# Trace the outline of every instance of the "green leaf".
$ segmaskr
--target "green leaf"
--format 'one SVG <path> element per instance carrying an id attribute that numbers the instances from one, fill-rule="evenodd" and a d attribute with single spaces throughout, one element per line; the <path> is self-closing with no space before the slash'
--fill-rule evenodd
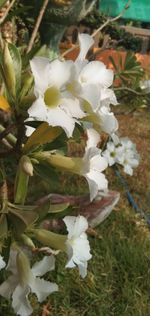
<path id="1" fill-rule="evenodd" d="M 23 149 L 24 153 L 26 153 L 30 151 L 35 147 L 48 143 L 50 143 L 56 139 L 62 132 L 62 129 L 58 127 L 52 127 L 48 125 L 48 123 L 44 122 L 46 123 L 42 123 L 32 134 L 28 139 L 28 140 Z"/>
<path id="2" fill-rule="evenodd" d="M 13 65 L 15 74 L 16 82 L 16 93 L 18 93 L 21 87 L 21 76 L 22 64 L 21 57 L 19 51 L 16 46 L 10 43 L 9 43 L 8 47 L 13 61 Z"/>
<path id="3" fill-rule="evenodd" d="M 118 68 L 112 56 L 109 56 L 109 60 L 110 60 L 115 70 L 118 71 Z"/>
<path id="4" fill-rule="evenodd" d="M 4 6 L 7 1 L 8 0 L 0 0 L 0 8 Z"/>
<path id="5" fill-rule="evenodd" d="M 19 165 L 17 172 L 15 181 L 14 200 L 15 204 L 24 204 L 26 197 L 28 188 L 29 176 L 29 175 L 24 172 L 22 168 L 22 158 L 24 163 L 24 156 L 22 156 L 20 160 Z"/>
<path id="6" fill-rule="evenodd" d="M 8 43 L 5 42 L 4 50 L 3 53 L 3 57 L 2 64 L 3 72 L 1 69 L 1 72 L 5 79 L 4 82 L 5 82 L 8 93 L 14 98 L 16 97 L 16 79 L 14 65 L 12 57 L 10 53 L 10 51 L 8 47 Z"/>
<path id="7" fill-rule="evenodd" d="M 50 208 L 48 213 L 58 213 L 62 212 L 68 208 L 70 204 L 68 203 L 64 203 L 60 204 L 52 204 L 51 203 Z"/>
<path id="8" fill-rule="evenodd" d="M 28 211 L 24 211 L 20 210 L 10 209 L 8 215 L 11 221 L 11 222 L 15 229 L 15 232 L 18 236 L 18 234 L 22 234 L 28 227 L 33 225 L 38 218 L 38 214 L 34 213 L 36 212 Z"/>
<path id="9" fill-rule="evenodd" d="M 39 176 L 49 184 L 52 185 L 53 182 L 53 186 L 57 184 L 55 183 L 58 183 L 59 177 L 58 178 L 58 174 L 55 169 L 56 168 L 54 168 L 47 163 L 45 162 L 42 164 L 38 164 L 34 166 L 34 170 L 38 176 Z"/>

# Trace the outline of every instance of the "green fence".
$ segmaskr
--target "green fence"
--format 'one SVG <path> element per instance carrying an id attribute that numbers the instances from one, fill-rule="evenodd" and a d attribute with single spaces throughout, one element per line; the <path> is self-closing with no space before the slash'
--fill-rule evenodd
<path id="1" fill-rule="evenodd" d="M 123 16 L 124 19 L 128 19 L 146 22 L 150 22 L 150 0 L 131 0 L 131 2 L 130 7 L 126 11 Z M 116 16 L 120 13 L 126 4 L 127 2 L 127 0 L 101 0 L 99 6 L 99 10 L 109 16 L 115 17 Z"/>

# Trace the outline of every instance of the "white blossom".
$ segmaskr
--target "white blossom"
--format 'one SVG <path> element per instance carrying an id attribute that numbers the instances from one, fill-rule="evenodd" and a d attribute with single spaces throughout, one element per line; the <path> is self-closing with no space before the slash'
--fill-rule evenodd
<path id="1" fill-rule="evenodd" d="M 79 34 L 79 40 L 80 52 L 75 62 L 56 59 L 51 62 L 46 58 L 40 57 L 36 57 L 31 60 L 31 67 L 35 83 L 34 93 L 35 92 L 36 99 L 28 111 L 29 119 L 48 122 L 52 126 L 59 126 L 63 128 L 69 138 L 71 137 L 76 123 L 80 123 L 81 119 L 87 116 L 93 112 L 98 118 L 98 123 L 101 127 L 102 130 L 110 134 L 116 131 L 118 127 L 117 121 L 109 107 L 110 103 L 116 105 L 117 101 L 114 93 L 110 88 L 113 81 L 113 71 L 109 69 L 100 61 L 87 62 L 86 55 L 89 49 L 93 44 L 93 40 L 91 36 L 87 34 Z M 27 130 L 27 137 L 32 132 L 31 128 Z M 85 105 L 88 104 L 89 111 Z"/>
<path id="2" fill-rule="evenodd" d="M 55 258 L 52 256 L 46 256 L 40 261 L 35 263 L 31 270 L 30 267 L 29 262 L 26 256 L 23 252 L 19 253 L 17 251 L 11 250 L 7 270 L 11 272 L 11 274 L 5 282 L 0 285 L 0 294 L 7 299 L 10 299 L 12 296 L 12 306 L 16 314 L 22 316 L 26 316 L 30 315 L 33 311 L 28 298 L 29 293 L 35 293 L 37 297 L 39 302 L 41 302 L 45 300 L 47 296 L 53 292 L 58 290 L 57 284 L 46 281 L 40 277 L 49 271 L 53 270 L 55 265 Z"/>
<path id="3" fill-rule="evenodd" d="M 130 175 L 133 175 L 133 169 L 138 166 L 139 162 L 139 156 L 137 152 L 135 144 L 128 138 L 119 138 L 115 136 L 113 136 L 114 142 L 113 141 L 109 141 L 107 144 L 106 150 L 102 153 L 103 157 L 104 157 L 107 159 L 109 166 L 111 166 L 116 163 L 117 163 L 123 166 L 124 168 L 124 172 Z"/>
<path id="4" fill-rule="evenodd" d="M 2 256 L 0 254 L 0 270 L 4 268 L 6 265 L 6 264 Z"/>
<path id="5" fill-rule="evenodd" d="M 87 238 L 87 234 L 85 233 L 88 227 L 88 223 L 86 218 L 82 216 L 79 215 L 78 217 L 72 216 L 66 216 L 63 220 L 67 226 L 68 236 L 66 243 L 68 256 L 68 261 L 66 265 L 67 268 L 72 268 L 76 266 L 77 265 L 78 266 L 80 275 L 84 278 L 87 274 L 87 261 L 91 259 L 90 248 L 89 242 Z"/>
<path id="6" fill-rule="evenodd" d="M 44 121 L 48 122 L 52 126 L 58 126 L 62 127 L 65 131 L 68 137 L 71 137 L 76 123 L 81 118 L 85 116 L 85 114 L 81 107 L 78 99 L 73 96 L 66 96 L 65 91 L 65 86 L 69 81 L 71 74 L 71 70 L 74 62 L 68 61 L 61 61 L 58 59 L 51 62 L 47 58 L 39 57 L 35 57 L 31 62 L 31 67 L 35 82 L 35 87 L 34 91 L 37 98 L 28 111 L 29 117 L 32 120 Z"/>
<path id="7" fill-rule="evenodd" d="M 136 146 L 133 142 L 126 137 L 125 138 L 121 138 L 121 145 L 123 149 L 123 151 L 122 155 L 118 156 L 118 163 L 120 163 L 124 168 L 124 172 L 132 176 L 133 174 L 133 169 L 137 167 L 139 164 L 139 154 L 137 153 Z"/>
<path id="8" fill-rule="evenodd" d="M 108 182 L 105 176 L 102 172 L 106 169 L 108 165 L 107 160 L 103 157 L 101 155 L 101 150 L 95 147 L 89 147 L 85 152 L 85 154 L 83 158 L 83 166 L 80 172 L 86 179 L 89 185 L 90 195 L 90 200 L 93 200 L 96 196 L 99 190 L 106 190 L 108 187 Z"/>

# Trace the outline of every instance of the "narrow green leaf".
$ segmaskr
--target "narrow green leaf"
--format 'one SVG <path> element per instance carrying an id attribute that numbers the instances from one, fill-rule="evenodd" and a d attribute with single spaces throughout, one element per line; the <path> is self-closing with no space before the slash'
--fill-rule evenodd
<path id="1" fill-rule="evenodd" d="M 52 127 L 47 124 L 49 123 L 42 123 L 33 133 L 28 139 L 27 143 L 25 145 L 23 150 L 25 154 L 35 147 L 48 143 L 50 143 L 54 140 L 62 133 L 62 129 L 58 127 Z"/>
<path id="2" fill-rule="evenodd" d="M 8 47 L 13 61 L 13 65 L 15 74 L 16 82 L 16 93 L 18 93 L 21 87 L 21 76 L 22 64 L 21 57 L 19 51 L 16 46 L 10 43 L 9 43 Z"/>
<path id="3" fill-rule="evenodd" d="M 50 208 L 48 213 L 58 213 L 62 212 L 68 208 L 70 204 L 68 203 L 64 203 L 60 204 L 52 204 L 51 203 Z"/>

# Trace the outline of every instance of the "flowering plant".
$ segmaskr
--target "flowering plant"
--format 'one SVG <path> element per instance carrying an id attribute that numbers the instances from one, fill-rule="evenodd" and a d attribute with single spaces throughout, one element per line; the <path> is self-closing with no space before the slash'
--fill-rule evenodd
<path id="1" fill-rule="evenodd" d="M 118 122 L 109 105 L 117 106 L 118 102 L 111 87 L 113 82 L 113 71 L 106 68 L 102 62 L 96 61 L 87 62 L 86 56 L 89 49 L 93 44 L 93 38 L 86 34 L 79 34 L 80 52 L 75 62 L 65 60 L 60 57 L 51 61 L 44 57 L 34 57 L 30 62 L 31 71 L 23 68 L 19 51 L 14 45 L 5 43 L 1 60 L 0 68 L 5 87 L 4 88 L 3 108 L 9 116 L 10 121 L 8 125 L 4 122 L 0 126 L 1 151 L 0 182 L 1 187 L 0 206 L 1 210 L 0 219 L 0 269 L 8 271 L 8 277 L 0 286 L 0 295 L 8 299 L 12 299 L 12 305 L 17 315 L 26 316 L 32 314 L 32 308 L 28 297 L 29 293 L 35 293 L 39 302 L 43 302 L 50 293 L 58 290 L 58 285 L 40 278 L 45 274 L 55 268 L 55 258 L 63 251 L 67 256 L 66 268 L 78 267 L 80 275 L 84 278 L 87 273 L 87 262 L 91 259 L 90 246 L 87 237 L 88 226 L 94 226 L 99 223 L 110 213 L 110 209 L 101 216 L 96 212 L 91 216 L 87 201 L 86 210 L 80 214 L 69 214 L 68 206 L 71 205 L 71 197 L 66 197 L 50 194 L 47 199 L 43 198 L 38 201 L 30 202 L 28 195 L 32 178 L 37 176 L 46 179 L 56 170 L 72 173 L 85 178 L 89 187 L 89 203 L 96 205 L 97 199 L 102 199 L 108 193 L 108 182 L 105 175 L 106 168 L 116 163 L 124 167 L 124 172 L 132 176 L 134 166 L 138 166 L 139 158 L 135 146 L 128 138 L 121 138 L 117 137 Z M 77 134 L 84 137 L 84 154 L 78 157 L 69 156 L 66 151 L 68 139 L 76 139 Z M 60 234 L 56 229 L 46 229 L 43 221 L 55 218 L 56 222 L 58 212 L 68 232 Z M 41 260 L 36 262 L 36 255 L 39 251 L 43 256 Z M 34 258 L 34 263 L 31 268 L 30 262 Z M 34 181 L 34 187 L 36 192 L 36 186 Z M 11 163 L 9 157 L 13 158 Z M 9 174 L 12 168 L 12 175 Z"/>

